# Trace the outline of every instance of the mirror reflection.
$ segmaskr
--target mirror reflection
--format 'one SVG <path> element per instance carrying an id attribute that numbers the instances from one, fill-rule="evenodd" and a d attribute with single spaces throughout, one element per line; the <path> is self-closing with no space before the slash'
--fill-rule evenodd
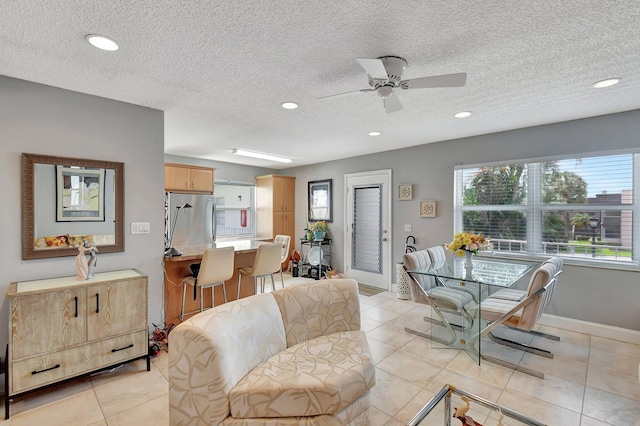
<path id="1" fill-rule="evenodd" d="M 123 164 L 119 163 L 90 160 L 23 154 L 23 259 L 77 255 L 77 248 L 85 242 L 100 247 L 100 252 L 124 251 L 122 222 L 123 212 Z"/>

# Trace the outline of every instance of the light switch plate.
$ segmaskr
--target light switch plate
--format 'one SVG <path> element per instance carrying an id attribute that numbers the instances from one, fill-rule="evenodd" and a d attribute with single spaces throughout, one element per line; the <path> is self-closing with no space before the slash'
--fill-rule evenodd
<path id="1" fill-rule="evenodd" d="M 150 232 L 150 223 L 148 222 L 131 222 L 131 234 L 149 234 Z"/>
<path id="2" fill-rule="evenodd" d="M 407 232 L 411 232 L 412 230 L 412 225 L 410 224 L 405 224 L 404 227 L 404 231 Z"/>

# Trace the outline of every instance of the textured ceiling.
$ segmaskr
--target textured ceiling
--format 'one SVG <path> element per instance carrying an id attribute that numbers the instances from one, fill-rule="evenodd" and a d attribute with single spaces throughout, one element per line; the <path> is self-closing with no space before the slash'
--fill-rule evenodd
<path id="1" fill-rule="evenodd" d="M 165 111 L 165 153 L 281 169 L 282 164 L 234 157 L 230 150 L 240 148 L 292 157 L 290 167 L 438 141 L 630 110 L 640 108 L 640 2 L 636 0 L 491 1 L 473 2 L 457 0 L 384 1 L 350 0 L 301 1 L 285 0 L 224 1 L 126 0 L 115 1 L 3 0 L 0 6 L 0 74 L 144 106 Z M 374 58 L 385 55 L 399 55 L 409 62 L 403 78 L 467 72 L 467 85 L 461 88 L 418 89 L 398 92 L 404 109 L 387 116 L 375 93 L 358 93 L 318 100 L 324 96 L 368 87 L 367 76 L 354 58 Z M 117 52 L 102 52 L 90 46 L 83 38 L 88 33 L 107 34 L 121 46 Z M 607 89 L 593 90 L 591 83 L 610 77 L 622 77 L 621 84 Z M 279 107 L 283 101 L 297 101 L 301 107 L 290 112 Z M 454 112 L 470 110 L 474 115 L 465 119 L 453 119 Z M 373 138 L 366 134 L 375 129 L 383 134 Z"/>

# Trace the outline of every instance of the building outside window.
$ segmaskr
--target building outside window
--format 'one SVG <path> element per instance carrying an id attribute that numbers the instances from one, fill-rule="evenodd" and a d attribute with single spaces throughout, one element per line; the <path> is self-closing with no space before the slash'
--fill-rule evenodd
<path id="1" fill-rule="evenodd" d="M 560 255 L 594 261 L 639 262 L 640 232 L 640 204 L 638 197 L 640 174 L 640 153 L 616 153 L 586 157 L 560 158 L 475 166 L 460 166 L 455 172 L 454 226 L 456 231 L 470 231 L 481 232 L 491 239 L 493 250 L 497 252 L 539 255 Z"/>
<path id="2" fill-rule="evenodd" d="M 227 182 L 220 182 L 216 181 L 214 192 L 216 203 L 216 238 L 237 237 L 256 237 L 256 232 L 255 219 L 256 215 L 255 198 L 255 184 L 251 184 Z"/>

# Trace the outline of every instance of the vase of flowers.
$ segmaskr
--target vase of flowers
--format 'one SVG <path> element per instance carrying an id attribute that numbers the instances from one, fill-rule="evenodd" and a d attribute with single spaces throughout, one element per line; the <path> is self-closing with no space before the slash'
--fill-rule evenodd
<path id="1" fill-rule="evenodd" d="M 308 228 L 313 232 L 314 236 L 314 240 L 323 240 L 325 237 L 328 230 L 328 226 L 326 222 L 327 221 L 317 221 L 319 222 L 315 222 Z"/>
<path id="2" fill-rule="evenodd" d="M 487 250 L 490 248 L 489 242 L 482 233 L 476 234 L 472 231 L 468 232 L 462 232 L 455 234 L 452 242 L 444 245 L 446 249 L 455 253 L 459 256 L 465 256 L 465 266 L 472 267 L 472 256 L 480 251 Z"/>

